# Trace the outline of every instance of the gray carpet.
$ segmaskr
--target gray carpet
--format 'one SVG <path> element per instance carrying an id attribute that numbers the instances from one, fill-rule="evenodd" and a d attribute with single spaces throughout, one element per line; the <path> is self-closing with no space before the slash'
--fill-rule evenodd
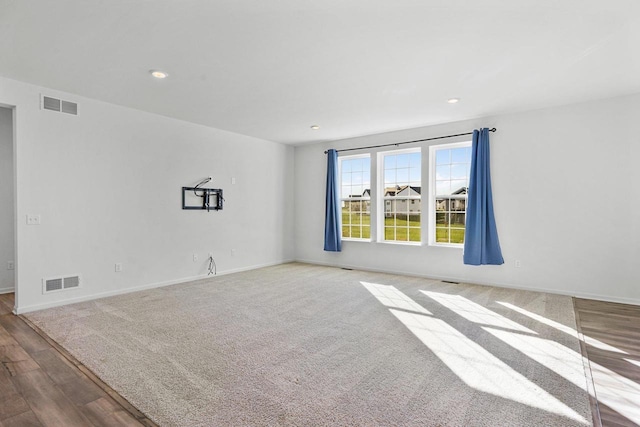
<path id="1" fill-rule="evenodd" d="M 591 425 L 590 409 L 577 336 L 540 321 L 546 318 L 575 330 L 575 318 L 570 297 L 471 285 L 445 283 L 433 280 L 292 263 L 30 313 L 26 316 L 150 418 L 163 426 L 566 426 Z"/>

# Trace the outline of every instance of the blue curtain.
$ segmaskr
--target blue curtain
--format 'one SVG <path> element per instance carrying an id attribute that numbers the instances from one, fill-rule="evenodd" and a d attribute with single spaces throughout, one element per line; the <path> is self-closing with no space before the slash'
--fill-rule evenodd
<path id="1" fill-rule="evenodd" d="M 488 127 L 473 131 L 472 153 L 470 179 L 469 185 L 463 260 L 464 264 L 475 265 L 500 265 L 504 263 L 499 243 L 493 208 L 490 172 L 490 159 L 489 136 Z"/>
<path id="2" fill-rule="evenodd" d="M 339 198 L 338 177 L 338 158 L 336 149 L 329 149 L 327 156 L 328 160 L 327 169 L 326 194 L 325 223 L 324 250 L 326 251 L 341 252 L 341 247 L 340 202 Z"/>

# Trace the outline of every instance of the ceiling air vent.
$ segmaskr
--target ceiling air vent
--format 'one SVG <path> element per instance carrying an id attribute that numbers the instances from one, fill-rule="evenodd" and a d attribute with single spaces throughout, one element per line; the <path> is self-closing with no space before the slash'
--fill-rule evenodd
<path id="1" fill-rule="evenodd" d="M 78 107 L 77 103 L 75 103 L 43 95 L 41 97 L 41 108 L 47 110 L 61 112 L 74 115 L 78 115 Z"/>
<path id="2" fill-rule="evenodd" d="M 43 279 L 43 294 L 71 289 L 80 287 L 80 275 L 73 275 L 75 276 L 59 277 L 55 278 Z"/>

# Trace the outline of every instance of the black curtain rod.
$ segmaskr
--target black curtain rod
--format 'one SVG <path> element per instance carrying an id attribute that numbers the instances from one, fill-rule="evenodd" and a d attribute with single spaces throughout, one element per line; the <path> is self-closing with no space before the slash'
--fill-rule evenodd
<path id="1" fill-rule="evenodd" d="M 359 150 L 364 149 L 377 148 L 391 146 L 398 146 L 400 145 L 414 143 L 442 139 L 455 137 L 468 135 L 472 135 L 474 132 L 463 133 L 443 136 L 429 138 L 417 140 L 395 143 L 393 143 L 378 145 L 362 147 L 345 149 L 339 150 L 335 150 L 338 152 Z M 496 127 L 489 129 L 489 132 L 496 132 Z M 328 154 L 328 150 L 323 153 Z"/>

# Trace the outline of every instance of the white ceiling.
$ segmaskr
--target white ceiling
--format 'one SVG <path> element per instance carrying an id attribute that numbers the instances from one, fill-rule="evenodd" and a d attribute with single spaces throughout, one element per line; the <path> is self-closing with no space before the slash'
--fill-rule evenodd
<path id="1" fill-rule="evenodd" d="M 640 92 L 640 2 L 636 0 L 313 0 L 0 0 L 0 75 L 43 86 L 277 142 L 297 144 L 336 139 Z M 149 69 L 161 69 L 171 74 L 167 80 L 156 80 L 149 76 Z M 462 100 L 453 106 L 445 101 L 454 96 Z M 321 130 L 309 129 L 317 123 Z"/>

